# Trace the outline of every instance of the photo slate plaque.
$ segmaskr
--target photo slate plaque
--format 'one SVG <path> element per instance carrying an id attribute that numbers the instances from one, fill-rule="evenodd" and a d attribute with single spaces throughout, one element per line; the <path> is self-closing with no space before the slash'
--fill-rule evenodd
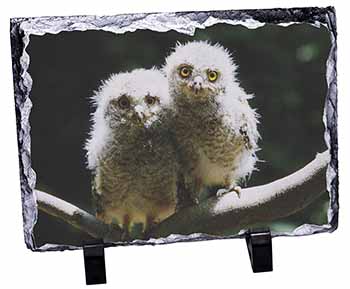
<path id="1" fill-rule="evenodd" d="M 35 251 L 78 249 L 86 242 L 102 238 L 107 245 L 162 244 L 175 242 L 243 237 L 249 229 L 268 227 L 273 236 L 299 236 L 336 230 L 338 222 L 338 197 L 336 41 L 335 9 L 331 7 L 323 8 L 302 8 L 137 14 L 109 16 L 84 16 L 11 18 L 11 40 L 25 242 L 28 248 Z"/>

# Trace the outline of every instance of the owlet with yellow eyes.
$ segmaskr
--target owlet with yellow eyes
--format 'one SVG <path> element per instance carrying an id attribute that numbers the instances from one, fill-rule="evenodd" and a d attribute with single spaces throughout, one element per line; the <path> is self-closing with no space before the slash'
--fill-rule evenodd
<path id="1" fill-rule="evenodd" d="M 86 146 L 88 162 L 88 167 L 94 174 L 94 185 L 93 194 L 97 218 L 106 223 L 117 224 L 123 227 L 129 236 L 145 232 L 154 224 L 174 213 L 176 204 L 176 175 L 177 165 L 173 143 L 169 134 L 169 116 L 166 109 L 170 102 L 166 79 L 162 73 L 154 69 L 149 70 L 140 69 L 127 73 L 115 74 L 106 81 L 95 94 L 93 99 L 96 109 L 92 116 L 93 125 Z"/>
<path id="2" fill-rule="evenodd" d="M 259 137 L 257 129 L 257 115 L 247 102 L 250 97 L 240 86 L 235 75 L 236 67 L 229 52 L 219 45 L 212 45 L 206 42 L 198 42 L 194 41 L 183 45 L 179 44 L 166 60 L 164 71 L 168 80 L 170 95 L 175 116 L 174 123 L 174 129 L 176 137 L 177 147 L 180 156 L 179 161 L 184 180 L 185 191 L 190 202 L 198 203 L 202 197 L 202 193 L 209 190 L 215 191 L 218 196 L 229 191 L 236 191 L 239 195 L 240 191 L 239 184 L 253 172 L 257 159 L 256 152 L 258 148 L 257 142 Z"/>

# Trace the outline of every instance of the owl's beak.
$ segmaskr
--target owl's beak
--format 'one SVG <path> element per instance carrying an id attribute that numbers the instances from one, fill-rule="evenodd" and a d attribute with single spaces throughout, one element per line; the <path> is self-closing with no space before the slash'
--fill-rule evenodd
<path id="1" fill-rule="evenodd" d="M 203 86 L 204 80 L 202 76 L 198 75 L 194 77 L 192 81 L 191 81 L 189 86 L 192 91 L 193 91 L 195 95 L 199 95 L 202 91 L 203 90 Z"/>
<path id="2" fill-rule="evenodd" d="M 138 105 L 136 105 L 135 108 L 134 107 L 136 113 L 135 114 L 135 118 L 138 123 L 143 123 L 145 119 L 145 114 L 144 114 L 142 106 Z"/>
<path id="3" fill-rule="evenodd" d="M 194 77 L 192 82 L 190 86 L 191 86 L 191 89 L 196 93 L 194 94 L 198 94 L 203 88 L 203 83 L 204 81 L 202 77 L 198 75 Z"/>

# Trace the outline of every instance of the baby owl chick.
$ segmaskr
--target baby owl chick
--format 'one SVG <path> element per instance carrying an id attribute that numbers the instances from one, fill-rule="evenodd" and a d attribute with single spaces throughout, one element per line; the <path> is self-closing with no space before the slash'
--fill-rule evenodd
<path id="1" fill-rule="evenodd" d="M 218 45 L 212 45 L 206 42 L 198 42 L 194 41 L 184 45 L 178 44 L 173 53 L 167 56 L 164 71 L 168 79 L 170 95 L 175 116 L 174 125 L 178 149 L 180 153 L 180 162 L 187 194 L 191 203 L 198 203 L 201 193 L 209 188 L 221 188 L 217 194 L 235 190 L 238 194 L 241 188 L 236 185 L 251 174 L 254 169 L 257 158 L 255 153 L 258 149 L 257 142 L 259 135 L 257 129 L 257 114 L 249 105 L 247 100 L 251 98 L 239 85 L 235 76 L 236 66 L 227 50 Z"/>
<path id="2" fill-rule="evenodd" d="M 93 99 L 96 109 L 92 116 L 93 125 L 86 145 L 88 164 L 88 168 L 94 172 L 94 198 L 97 218 L 107 223 L 119 224 L 129 233 L 137 227 L 139 233 L 141 223 L 141 232 L 148 230 L 151 225 L 164 219 L 174 212 L 176 204 L 176 159 L 172 142 L 168 134 L 168 117 L 166 108 L 170 99 L 168 93 L 167 82 L 163 74 L 154 69 L 148 70 L 138 69 L 128 73 L 122 73 L 111 76 L 94 95 Z"/>

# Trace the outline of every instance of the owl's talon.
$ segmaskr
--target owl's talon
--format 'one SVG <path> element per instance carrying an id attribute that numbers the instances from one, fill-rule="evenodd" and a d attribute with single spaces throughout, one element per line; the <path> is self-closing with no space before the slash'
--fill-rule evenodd
<path id="1" fill-rule="evenodd" d="M 235 192 L 240 199 L 241 194 L 241 190 L 242 190 L 240 186 L 236 186 L 230 189 L 219 189 L 216 194 L 217 197 L 221 197 L 225 194 L 229 193 L 230 192 Z"/>
<path id="2" fill-rule="evenodd" d="M 225 194 L 229 192 L 227 189 L 219 189 L 216 194 L 217 197 L 221 197 Z"/>
<path id="3" fill-rule="evenodd" d="M 239 199 L 241 197 L 241 193 L 242 189 L 240 186 L 236 186 L 229 190 L 231 192 L 236 192 L 236 193 Z"/>

